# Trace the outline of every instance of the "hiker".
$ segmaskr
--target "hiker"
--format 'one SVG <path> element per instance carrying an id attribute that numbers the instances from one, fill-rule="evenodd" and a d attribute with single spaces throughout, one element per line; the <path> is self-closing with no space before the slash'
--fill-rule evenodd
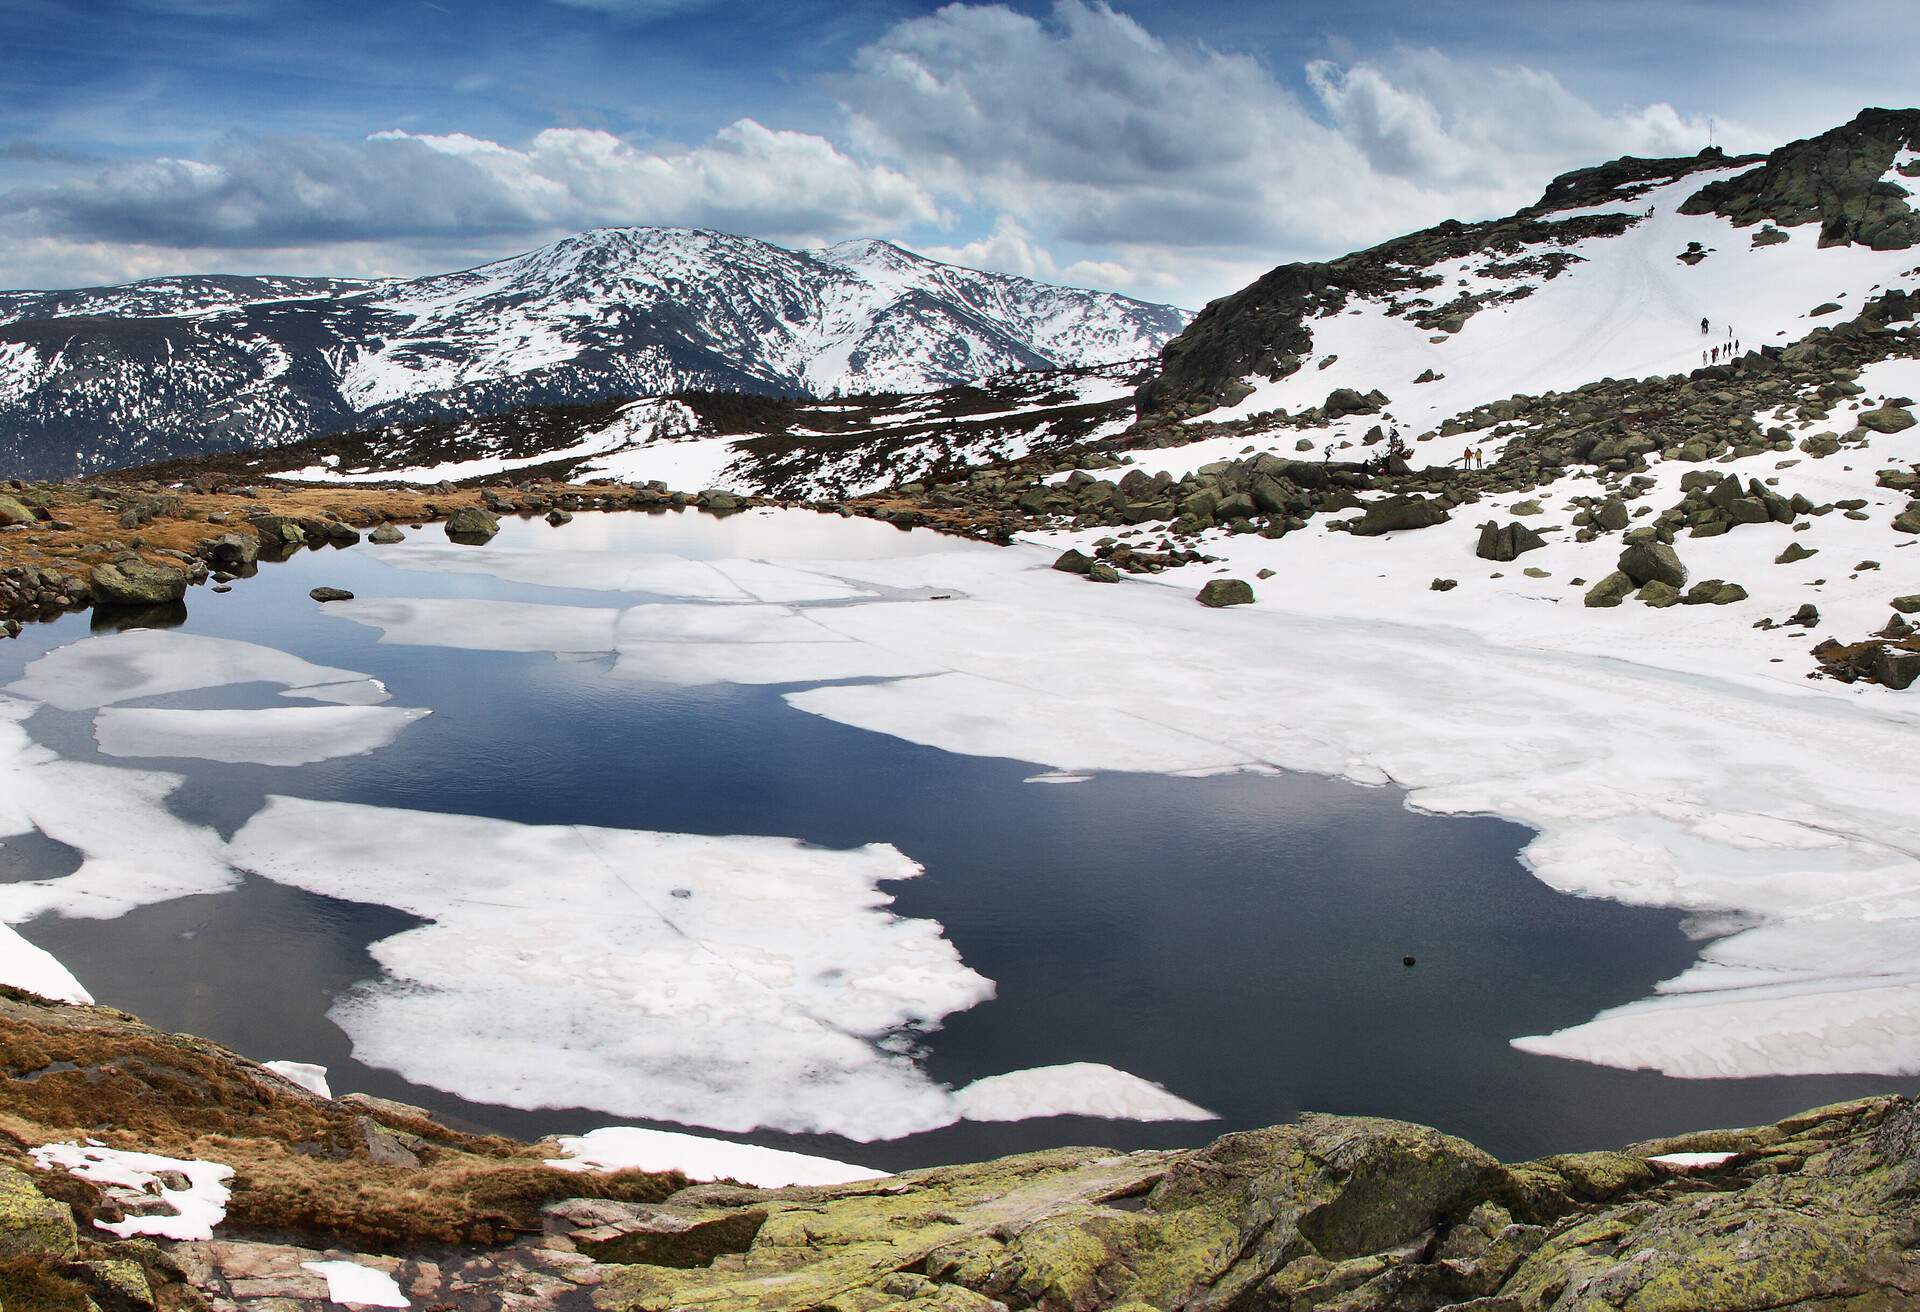
<path id="1" fill-rule="evenodd" d="M 1334 453 L 1334 445 L 1330 442 L 1325 447 L 1323 451 L 1323 466 L 1330 463 L 1332 454 Z"/>
<path id="2" fill-rule="evenodd" d="M 1703 316 L 1700 322 L 1700 330 L 1703 336 L 1709 332 L 1710 328 L 1708 319 Z"/>

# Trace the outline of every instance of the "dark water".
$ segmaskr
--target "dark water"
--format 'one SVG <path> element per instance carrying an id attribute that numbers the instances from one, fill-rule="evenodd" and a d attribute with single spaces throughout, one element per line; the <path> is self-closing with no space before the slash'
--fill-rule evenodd
<path id="1" fill-rule="evenodd" d="M 795 837 L 834 848 L 886 841 L 926 867 L 924 877 L 892 885 L 900 914 L 938 920 L 968 965 L 997 982 L 996 999 L 950 1018 L 926 1043 L 929 1074 L 953 1085 L 1023 1067 L 1092 1060 L 1136 1073 L 1222 1114 L 1219 1122 L 1161 1125 L 1061 1117 L 1009 1124 L 964 1124 L 888 1143 L 856 1144 L 828 1136 L 754 1135 L 750 1139 L 892 1169 L 1067 1143 L 1155 1146 L 1194 1143 L 1312 1109 L 1393 1116 L 1441 1126 L 1508 1158 L 1607 1145 L 1681 1130 L 1770 1120 L 1810 1105 L 1913 1083 L 1868 1076 L 1688 1082 L 1516 1053 L 1508 1038 L 1557 1029 L 1643 995 L 1693 960 L 1679 914 L 1563 896 L 1532 879 L 1515 859 L 1529 832 L 1499 820 L 1425 817 L 1405 810 L 1401 793 L 1299 775 L 1183 779 L 1111 773 L 1077 785 L 1027 785 L 1032 764 L 952 755 L 794 711 L 766 687 L 659 688 L 603 678 L 599 662 L 375 644 L 378 630 L 325 617 L 305 592 L 321 582 L 376 596 L 472 596 L 606 606 L 648 598 L 516 585 L 485 577 L 397 570 L 382 562 L 403 549 L 306 552 L 223 596 L 195 590 L 186 630 L 263 643 L 384 679 L 398 704 L 436 710 L 374 754 L 292 769 L 171 760 L 132 762 L 188 775 L 172 809 L 230 835 L 273 793 L 538 822 Z M 324 1015 L 333 997 L 377 972 L 366 946 L 418 922 L 388 908 L 346 903 L 249 877 L 237 891 L 154 904 L 112 921 L 41 918 L 22 931 L 69 965 L 99 1000 L 257 1056 L 323 1062 L 337 1091 L 361 1090 L 427 1105 L 462 1123 L 529 1136 L 582 1130 L 621 1119 L 590 1109 L 532 1112 L 477 1105 L 354 1062 L 345 1035 Z M 508 526 L 498 543 L 588 541 L 696 556 L 808 556 L 829 533 L 840 555 L 952 546 L 869 524 L 756 515 L 723 521 L 690 515 Z M 0 881 L 69 873 L 74 853 L 40 837 L 0 847 Z M 44 710 L 31 723 L 37 737 L 72 757 L 95 760 L 90 715 Z M 0 682 L 40 652 L 86 634 L 79 616 L 0 647 Z M 229 687 L 150 701 L 173 706 L 285 706 L 276 689 Z"/>

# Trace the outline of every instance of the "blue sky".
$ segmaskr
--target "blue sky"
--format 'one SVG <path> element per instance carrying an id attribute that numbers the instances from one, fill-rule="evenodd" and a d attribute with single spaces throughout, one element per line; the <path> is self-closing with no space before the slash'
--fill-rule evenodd
<path id="1" fill-rule="evenodd" d="M 1690 153 L 1713 131 L 1734 148 L 1761 148 L 1841 122 L 1863 105 L 1920 102 L 1920 83 L 1898 52 L 1920 37 L 1920 7 L 1902 0 L 1348 0 L 1134 0 L 942 5 L 896 0 L 719 3 L 700 0 L 337 0 L 0 0 L 0 286 L 68 285 L 186 271 L 412 274 L 468 265 L 600 224 L 689 222 L 800 245 L 877 234 L 962 262 L 1196 305 L 1286 259 L 1329 256 L 1441 218 L 1504 213 L 1532 199 L 1552 173 L 1623 153 Z"/>

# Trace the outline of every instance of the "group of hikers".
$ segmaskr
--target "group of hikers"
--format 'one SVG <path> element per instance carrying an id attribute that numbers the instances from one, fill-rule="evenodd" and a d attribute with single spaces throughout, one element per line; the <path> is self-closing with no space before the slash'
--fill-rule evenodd
<path id="1" fill-rule="evenodd" d="M 1465 450 L 1460 458 L 1463 470 L 1484 469 L 1484 449 L 1470 447 Z"/>
<path id="2" fill-rule="evenodd" d="M 1740 344 L 1734 335 L 1733 329 L 1729 326 L 1727 330 L 1727 341 L 1702 351 L 1702 366 L 1729 361 L 1739 353 Z M 1700 331 L 1703 336 L 1710 334 L 1711 326 L 1709 319 L 1703 316 L 1700 321 Z"/>

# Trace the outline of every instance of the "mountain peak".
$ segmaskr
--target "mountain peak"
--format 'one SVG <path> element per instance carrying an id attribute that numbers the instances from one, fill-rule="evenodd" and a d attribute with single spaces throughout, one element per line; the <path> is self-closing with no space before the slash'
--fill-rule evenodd
<path id="1" fill-rule="evenodd" d="M 275 279 L 173 279 L 85 293 L 0 295 L 0 470 L 50 475 L 280 442 L 375 424 L 696 390 L 814 395 L 927 391 L 1014 370 L 1097 365 L 1149 356 L 1188 322 L 1184 312 L 1103 292 L 1065 288 L 943 264 L 872 237 L 802 252 L 736 234 L 687 227 L 608 227 L 572 234 L 543 246 L 458 272 L 376 283 Z"/>

